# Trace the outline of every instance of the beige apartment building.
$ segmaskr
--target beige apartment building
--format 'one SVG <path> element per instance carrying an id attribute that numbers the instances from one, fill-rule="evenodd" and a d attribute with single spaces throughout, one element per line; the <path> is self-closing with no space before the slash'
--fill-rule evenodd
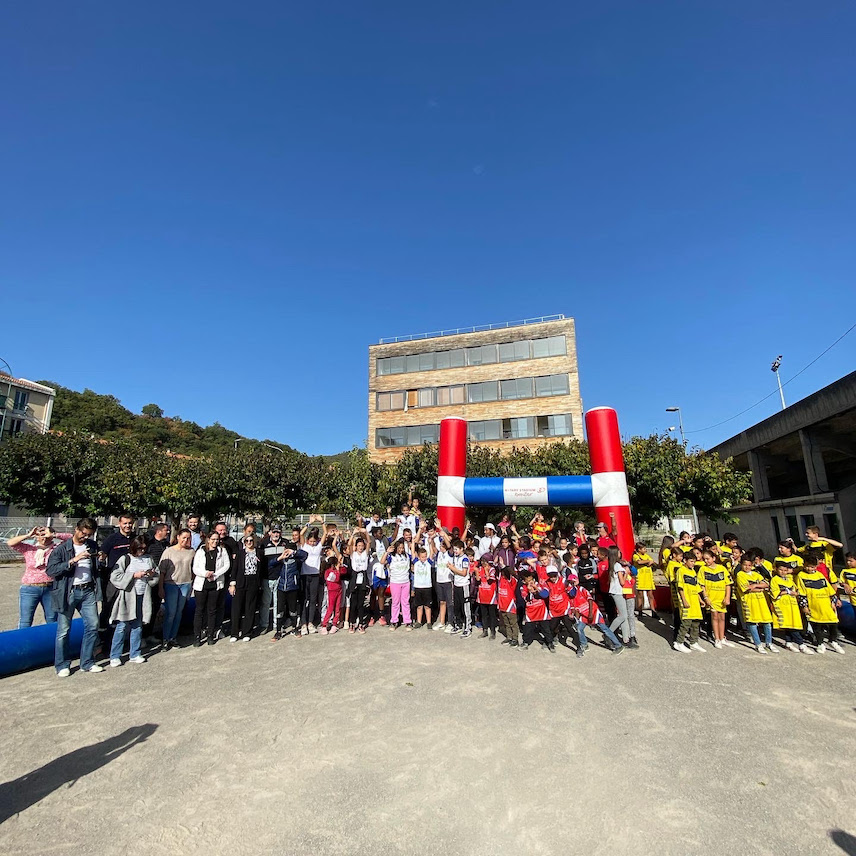
<path id="1" fill-rule="evenodd" d="M 440 420 L 452 416 L 468 419 L 470 440 L 493 448 L 531 447 L 583 435 L 582 405 L 579 386 L 574 320 L 561 315 L 518 322 L 390 339 L 369 347 L 368 453 L 372 462 L 396 461 L 407 447 L 438 442 Z"/>
<path id="2" fill-rule="evenodd" d="M 55 396 L 55 389 L 21 378 L 15 378 L 0 371 L 0 441 L 24 432 L 46 433 L 49 429 Z"/>

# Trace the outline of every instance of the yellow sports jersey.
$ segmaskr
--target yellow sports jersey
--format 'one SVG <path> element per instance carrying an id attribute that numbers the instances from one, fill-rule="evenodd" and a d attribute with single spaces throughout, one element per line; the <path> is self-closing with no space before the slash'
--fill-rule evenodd
<path id="1" fill-rule="evenodd" d="M 717 564 L 713 567 L 703 566 L 699 574 L 699 581 L 703 586 L 710 602 L 712 611 L 724 614 L 727 610 L 725 602 L 728 587 L 733 583 L 729 570 L 721 564 Z"/>
<path id="2" fill-rule="evenodd" d="M 653 563 L 653 558 L 646 552 L 641 553 L 635 553 L 633 557 L 633 564 L 637 569 L 636 585 L 637 591 L 653 591 L 655 588 L 652 565 L 647 564 L 645 565 L 639 563 L 644 562 L 649 562 Z"/>
<path id="3" fill-rule="evenodd" d="M 677 545 L 682 552 L 685 553 L 691 550 L 692 548 L 692 544 L 686 544 L 678 543 Z"/>
<path id="4" fill-rule="evenodd" d="M 773 615 L 772 613 L 774 627 L 786 630 L 803 630 L 803 620 L 801 611 L 797 600 L 798 586 L 792 574 L 788 573 L 783 577 L 777 574 L 771 580 L 771 594 L 774 606 Z"/>
<path id="5" fill-rule="evenodd" d="M 802 554 L 808 549 L 818 550 L 823 552 L 823 560 L 827 567 L 832 570 L 835 548 L 831 547 L 826 541 L 811 541 L 806 544 L 797 548 L 797 553 Z"/>
<path id="6" fill-rule="evenodd" d="M 764 591 L 748 591 L 749 585 L 766 581 L 760 572 L 754 569 L 748 572 L 742 571 L 738 572 L 736 580 L 746 623 L 768 623 L 772 621 L 772 616 L 768 601 L 768 594 Z"/>
<path id="7" fill-rule="evenodd" d="M 677 571 L 682 567 L 682 563 L 670 558 L 665 566 L 664 573 L 670 586 L 672 597 L 672 603 L 673 609 L 681 609 L 681 604 L 680 599 L 677 593 L 676 582 Z"/>
<path id="8" fill-rule="evenodd" d="M 839 576 L 839 582 L 844 583 L 851 587 L 851 592 L 849 596 L 850 603 L 856 607 L 856 568 L 845 567 Z"/>
<path id="9" fill-rule="evenodd" d="M 804 564 L 802 557 L 796 554 L 787 557 L 780 555 L 774 558 L 774 563 L 775 567 L 786 566 L 792 574 L 796 574 L 801 570 Z"/>
<path id="10" fill-rule="evenodd" d="M 825 576 L 818 571 L 811 572 L 803 570 L 796 579 L 799 593 L 807 598 L 809 611 L 808 620 L 814 624 L 838 624 L 838 615 L 832 601 L 835 596 L 835 590 Z"/>
<path id="11" fill-rule="evenodd" d="M 676 588 L 683 593 L 687 603 L 686 608 L 679 596 L 679 602 L 682 613 L 682 618 L 700 620 L 702 616 L 701 597 L 702 588 L 695 570 L 681 564 L 676 573 Z"/>

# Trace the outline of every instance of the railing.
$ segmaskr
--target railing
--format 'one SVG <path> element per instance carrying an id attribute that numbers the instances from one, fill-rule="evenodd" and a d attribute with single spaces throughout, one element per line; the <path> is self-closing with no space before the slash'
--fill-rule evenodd
<path id="1" fill-rule="evenodd" d="M 397 337 L 381 338 L 378 344 L 388 344 L 397 343 L 471 333 L 510 328 L 554 321 L 565 320 L 566 316 L 562 314 L 557 314 L 522 320 L 474 326 L 465 328 L 459 328 Z"/>

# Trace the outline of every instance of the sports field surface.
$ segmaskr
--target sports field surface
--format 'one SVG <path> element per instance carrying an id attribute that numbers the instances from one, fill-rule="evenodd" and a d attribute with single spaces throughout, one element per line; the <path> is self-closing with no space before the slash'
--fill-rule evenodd
<path id="1" fill-rule="evenodd" d="M 51 666 L 0 680 L 0 854 L 127 854 L 500 854 L 856 854 L 856 780 L 854 776 L 856 647 L 847 643 L 845 655 L 758 654 L 748 647 L 683 655 L 670 651 L 664 626 L 647 621 L 639 634 L 640 649 L 615 656 L 595 645 L 581 661 L 569 649 L 515 651 L 486 638 L 463 639 L 441 633 L 373 628 L 364 636 L 286 638 L 151 652 L 148 663 L 58 679 Z M 7 567 L 0 569 L 0 626 L 8 629 L 16 611 L 17 575 Z"/>

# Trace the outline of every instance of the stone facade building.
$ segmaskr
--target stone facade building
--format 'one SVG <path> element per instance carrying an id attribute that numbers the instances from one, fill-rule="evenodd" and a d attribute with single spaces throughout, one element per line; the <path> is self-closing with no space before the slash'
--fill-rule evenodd
<path id="1" fill-rule="evenodd" d="M 438 442 L 440 420 L 452 416 L 468 419 L 470 440 L 495 448 L 532 447 L 583 435 L 582 405 L 579 388 L 574 319 L 553 315 L 549 318 L 388 340 L 369 347 L 368 447 L 370 459 L 375 462 L 396 461 L 407 447 Z"/>
<path id="2" fill-rule="evenodd" d="M 21 378 L 16 378 L 4 373 L 0 373 L 0 441 L 25 432 L 45 433 L 49 430 L 55 395 L 55 389 Z"/>

